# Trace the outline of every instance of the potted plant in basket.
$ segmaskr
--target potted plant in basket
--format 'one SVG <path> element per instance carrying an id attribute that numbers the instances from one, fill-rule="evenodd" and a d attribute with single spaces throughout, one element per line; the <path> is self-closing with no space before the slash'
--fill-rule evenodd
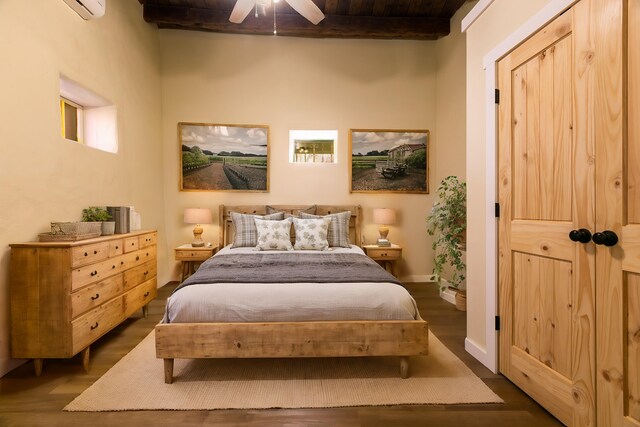
<path id="1" fill-rule="evenodd" d="M 110 221 L 111 217 L 105 208 L 101 207 L 91 206 L 82 210 L 82 222 L 101 222 L 102 235 L 110 235 L 114 234 L 115 230 L 115 221 Z"/>
<path id="2" fill-rule="evenodd" d="M 466 182 L 460 182 L 456 176 L 449 176 L 440 183 L 437 191 L 438 199 L 434 204 L 431 212 L 427 218 L 427 231 L 429 235 L 434 236 L 432 247 L 435 253 L 434 268 L 433 272 L 438 275 L 438 280 L 441 280 L 441 275 L 446 266 L 450 266 L 452 270 L 451 275 L 448 279 L 449 287 L 456 290 L 456 307 L 461 310 L 466 310 L 465 269 L 465 263 L 463 259 L 463 252 L 466 248 Z"/>

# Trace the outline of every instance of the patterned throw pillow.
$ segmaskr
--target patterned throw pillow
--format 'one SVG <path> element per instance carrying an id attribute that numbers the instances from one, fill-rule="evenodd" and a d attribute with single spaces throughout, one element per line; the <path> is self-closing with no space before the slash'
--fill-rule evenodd
<path id="1" fill-rule="evenodd" d="M 243 214 L 235 212 L 230 213 L 232 219 L 234 230 L 234 240 L 232 248 L 245 247 L 256 247 L 258 236 L 254 219 L 257 218 L 269 220 L 280 220 L 284 219 L 284 213 L 280 212 L 275 214 L 260 216 L 259 215 Z"/>
<path id="2" fill-rule="evenodd" d="M 349 223 L 351 216 L 351 212 L 349 211 L 339 213 L 326 215 L 324 218 L 330 218 L 331 222 L 329 226 L 328 237 L 328 242 L 330 247 L 350 247 L 349 234 Z M 304 219 L 323 218 L 323 216 L 313 215 L 302 212 L 300 214 L 300 218 Z"/>
<path id="3" fill-rule="evenodd" d="M 256 248 L 260 250 L 292 250 L 290 233 L 292 221 L 292 218 L 287 218 L 283 220 L 264 220 L 256 218 L 254 219 L 256 226 L 258 235 Z"/>
<path id="4" fill-rule="evenodd" d="M 329 226 L 331 219 L 326 217 L 315 219 L 305 219 L 293 218 L 296 239 L 294 247 L 295 250 L 325 250 L 329 248 L 327 238 Z"/>

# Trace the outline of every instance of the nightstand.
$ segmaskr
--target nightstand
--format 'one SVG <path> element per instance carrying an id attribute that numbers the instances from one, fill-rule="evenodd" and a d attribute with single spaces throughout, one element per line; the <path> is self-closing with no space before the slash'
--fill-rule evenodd
<path id="1" fill-rule="evenodd" d="M 174 249 L 175 255 L 175 259 L 182 262 L 181 282 L 196 271 L 199 264 L 211 257 L 217 252 L 219 246 L 192 247 L 191 244 L 184 244 Z"/>
<path id="2" fill-rule="evenodd" d="M 392 274 L 397 277 L 397 261 L 402 257 L 402 247 L 398 245 L 393 244 L 387 247 L 374 245 L 364 245 L 363 248 L 367 256 L 376 261 Z"/>

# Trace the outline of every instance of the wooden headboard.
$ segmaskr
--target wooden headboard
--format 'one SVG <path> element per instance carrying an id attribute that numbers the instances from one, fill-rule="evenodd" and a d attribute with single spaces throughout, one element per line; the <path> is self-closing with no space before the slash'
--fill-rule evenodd
<path id="1" fill-rule="evenodd" d="M 219 213 L 219 220 L 220 232 L 219 243 L 221 248 L 232 242 L 234 237 L 234 229 L 230 214 L 230 212 L 234 212 L 246 214 L 261 215 L 266 214 L 266 205 L 225 206 L 220 204 Z M 358 246 L 362 246 L 361 219 L 362 221 L 361 205 L 355 205 L 335 206 L 325 205 L 317 205 L 316 215 L 325 215 L 347 211 L 351 211 L 351 217 L 349 225 L 349 234 L 350 242 Z M 274 209 L 296 215 L 301 211 L 309 207 L 309 205 L 270 205 Z"/>

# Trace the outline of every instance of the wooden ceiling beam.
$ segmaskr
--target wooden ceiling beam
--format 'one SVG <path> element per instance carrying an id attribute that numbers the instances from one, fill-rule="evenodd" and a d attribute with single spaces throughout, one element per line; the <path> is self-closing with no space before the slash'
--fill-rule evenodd
<path id="1" fill-rule="evenodd" d="M 389 17 L 328 15 L 316 27 L 299 14 L 277 14 L 277 35 L 320 38 L 370 38 L 434 40 L 449 34 L 450 28 L 449 19 L 426 17 Z M 218 11 L 209 9 L 151 4 L 147 3 L 144 7 L 144 20 L 156 24 L 161 28 L 174 28 L 243 34 L 273 34 L 273 20 L 271 16 L 261 16 L 256 18 L 250 13 L 242 24 L 234 24 L 228 21 L 229 13 L 225 11 Z"/>

